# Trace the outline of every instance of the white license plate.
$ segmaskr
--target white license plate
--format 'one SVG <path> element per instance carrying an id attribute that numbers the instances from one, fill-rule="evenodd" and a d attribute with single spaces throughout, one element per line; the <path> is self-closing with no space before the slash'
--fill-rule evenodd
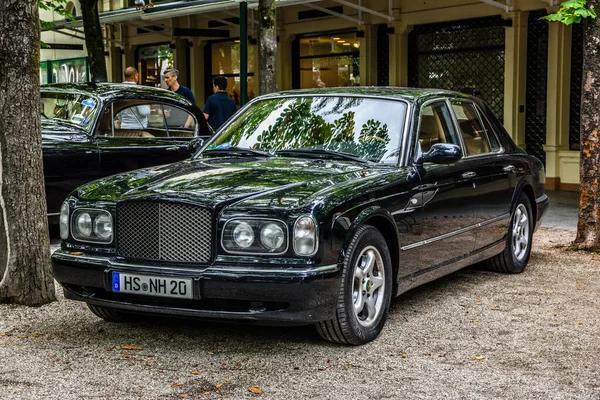
<path id="1" fill-rule="evenodd" d="M 187 279 L 142 275 L 124 273 L 116 272 L 112 272 L 112 291 L 120 293 L 130 293 L 155 296 L 193 299 L 192 279 Z"/>

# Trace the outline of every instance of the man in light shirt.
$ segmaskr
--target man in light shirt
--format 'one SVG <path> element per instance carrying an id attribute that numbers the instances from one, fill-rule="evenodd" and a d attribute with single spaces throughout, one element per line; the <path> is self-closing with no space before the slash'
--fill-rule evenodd
<path id="1" fill-rule="evenodd" d="M 148 127 L 148 117 L 151 111 L 149 105 L 141 105 L 130 107 L 118 113 L 117 117 L 120 121 L 120 129 L 142 129 Z M 124 77 L 125 79 L 123 83 L 128 84 L 137 84 L 139 77 L 137 69 L 133 67 L 127 67 L 124 73 Z"/>

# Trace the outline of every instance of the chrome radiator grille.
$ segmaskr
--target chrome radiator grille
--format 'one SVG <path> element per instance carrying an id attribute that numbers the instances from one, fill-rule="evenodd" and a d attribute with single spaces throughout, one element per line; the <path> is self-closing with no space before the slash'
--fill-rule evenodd
<path id="1" fill-rule="evenodd" d="M 183 204 L 127 202 L 117 205 L 117 226 L 118 254 L 123 257 L 141 259 L 180 262 L 208 262 L 211 258 L 211 247 L 212 233 L 211 214 L 209 210 L 200 207 Z"/>

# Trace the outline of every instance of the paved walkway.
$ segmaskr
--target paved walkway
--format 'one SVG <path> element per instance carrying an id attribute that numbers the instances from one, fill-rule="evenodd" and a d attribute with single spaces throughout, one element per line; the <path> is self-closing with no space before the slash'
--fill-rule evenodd
<path id="1" fill-rule="evenodd" d="M 550 229 L 565 230 L 575 232 L 577 229 L 579 198 L 579 192 L 557 191 L 545 190 L 550 199 L 550 203 L 548 211 L 542 221 L 541 227 Z"/>

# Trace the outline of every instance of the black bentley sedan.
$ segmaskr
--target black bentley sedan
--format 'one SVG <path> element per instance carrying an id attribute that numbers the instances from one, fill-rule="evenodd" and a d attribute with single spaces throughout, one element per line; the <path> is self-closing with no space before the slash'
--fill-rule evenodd
<path id="1" fill-rule="evenodd" d="M 50 222 L 58 222 L 61 204 L 69 193 L 79 186 L 96 179 L 125 171 L 175 162 L 189 157 L 188 142 L 195 137 L 210 137 L 211 132 L 200 109 L 183 97 L 166 90 L 129 84 L 116 84 L 71 83 L 43 85 L 41 89 L 42 142 L 48 215 Z"/>
<path id="2" fill-rule="evenodd" d="M 84 185 L 71 193 L 62 206 L 60 216 L 61 248 L 52 255 L 54 274 L 68 298 L 86 302 L 93 313 L 108 321 L 124 321 L 134 312 L 276 324 L 314 324 L 323 339 L 344 344 L 363 344 L 377 337 L 383 327 L 392 298 L 410 289 L 474 263 L 483 262 L 494 271 L 519 274 L 527 265 L 532 246 L 532 236 L 547 208 L 549 199 L 544 193 L 545 172 L 541 162 L 516 146 L 486 105 L 475 98 L 450 91 L 390 88 L 340 88 L 285 92 L 259 97 L 248 104 L 190 159 L 169 165 L 127 172 Z"/>

